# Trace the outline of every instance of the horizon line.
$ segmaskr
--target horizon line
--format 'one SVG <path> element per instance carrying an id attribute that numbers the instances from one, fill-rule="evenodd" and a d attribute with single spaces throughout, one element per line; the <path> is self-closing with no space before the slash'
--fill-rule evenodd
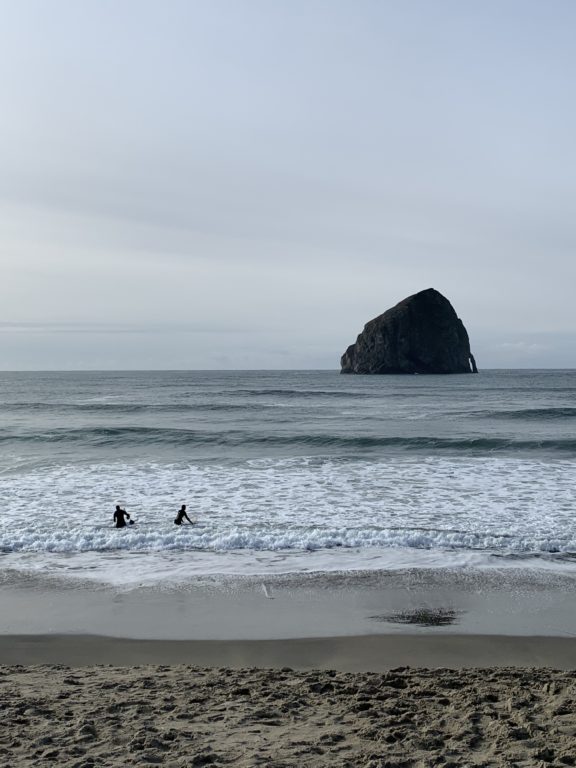
<path id="1" fill-rule="evenodd" d="M 231 373 L 238 372 L 290 373 L 295 372 L 326 373 L 330 372 L 340 374 L 341 370 L 337 368 L 130 368 L 126 369 L 120 368 L 72 368 L 4 369 L 0 368 L 0 375 L 4 373 L 145 373 L 162 372 L 185 373 Z M 487 372 L 510 371 L 576 371 L 576 367 L 547 367 L 520 366 L 516 367 L 497 368 L 493 367 L 480 368 L 478 373 Z M 396 376 L 403 378 L 414 375 L 447 377 L 472 375 L 468 373 L 436 374 L 418 374 L 401 373 L 397 374 L 342 374 L 352 378 L 360 376 L 364 377 L 381 378 Z"/>

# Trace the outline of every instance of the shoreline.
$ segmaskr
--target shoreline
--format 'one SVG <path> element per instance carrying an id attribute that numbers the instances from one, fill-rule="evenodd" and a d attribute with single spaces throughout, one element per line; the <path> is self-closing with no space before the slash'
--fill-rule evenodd
<path id="1" fill-rule="evenodd" d="M 396 668 L 437 669 L 551 668 L 568 671 L 576 668 L 576 638 L 529 636 L 430 634 L 375 635 L 279 639 L 275 640 L 153 640 L 114 637 L 99 635 L 46 634 L 42 635 L 0 635 L 0 665 L 63 665 L 71 667 L 102 665 L 129 667 L 144 665 L 191 665 L 195 667 L 240 669 L 245 668 L 306 670 L 336 670 L 342 672 L 385 672 Z"/>
<path id="2" fill-rule="evenodd" d="M 576 594 L 574 578 L 543 579 L 511 571 L 485 573 L 463 570 L 459 571 L 414 571 L 310 576 L 302 581 L 231 581 L 189 585 L 180 589 L 162 590 L 143 588 L 125 590 L 49 585 L 35 579 L 0 585 L 0 664 L 63 664 L 72 666 L 157 664 L 192 664 L 199 667 L 333 669 L 349 672 L 381 672 L 397 667 L 461 668 L 482 667 L 554 667 L 567 670 L 576 666 Z"/>
<path id="3" fill-rule="evenodd" d="M 471 568 L 451 571 L 426 570 L 328 574 L 311 574 L 293 579 L 216 580 L 183 584 L 169 589 L 142 587 L 120 589 L 44 580 L 38 575 L 0 581 L 0 636 L 101 636 L 160 641 L 266 641 L 315 638 L 370 636 L 444 635 L 576 638 L 576 574 L 562 576 L 510 570 L 482 572 Z"/>

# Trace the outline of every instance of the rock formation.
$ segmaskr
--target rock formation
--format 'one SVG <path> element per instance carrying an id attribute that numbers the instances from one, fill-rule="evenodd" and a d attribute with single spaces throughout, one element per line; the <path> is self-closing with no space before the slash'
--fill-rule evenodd
<path id="1" fill-rule="evenodd" d="M 432 374 L 477 373 L 475 361 L 471 353 L 469 339 L 466 329 L 448 300 L 434 289 L 430 288 L 408 297 L 381 315 L 368 322 L 354 344 L 348 347 L 341 359 L 341 373 L 372 374 Z"/>

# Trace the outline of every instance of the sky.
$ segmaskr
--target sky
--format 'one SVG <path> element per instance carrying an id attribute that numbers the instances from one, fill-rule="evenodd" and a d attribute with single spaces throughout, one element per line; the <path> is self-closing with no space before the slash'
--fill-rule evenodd
<path id="1" fill-rule="evenodd" d="M 340 356 L 368 321 L 409 295 L 432 286 L 447 296 L 466 326 L 479 368 L 576 367 L 576 97 L 576 2 L 564 0 L 77 0 L 0 0 L 0 370 L 167 369 L 338 369 Z"/>

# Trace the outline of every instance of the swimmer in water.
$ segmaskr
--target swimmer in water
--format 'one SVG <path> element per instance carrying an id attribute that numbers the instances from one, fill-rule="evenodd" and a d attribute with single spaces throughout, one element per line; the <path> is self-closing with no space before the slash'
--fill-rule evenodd
<path id="1" fill-rule="evenodd" d="M 173 523 L 178 526 L 183 524 L 185 518 L 188 522 L 191 526 L 193 523 L 188 516 L 186 512 L 186 506 L 187 505 L 183 504 L 176 517 Z"/>
<path id="2" fill-rule="evenodd" d="M 126 527 L 126 518 L 132 522 L 129 514 L 118 505 L 116 505 L 116 509 L 113 516 L 114 523 L 116 528 Z"/>

